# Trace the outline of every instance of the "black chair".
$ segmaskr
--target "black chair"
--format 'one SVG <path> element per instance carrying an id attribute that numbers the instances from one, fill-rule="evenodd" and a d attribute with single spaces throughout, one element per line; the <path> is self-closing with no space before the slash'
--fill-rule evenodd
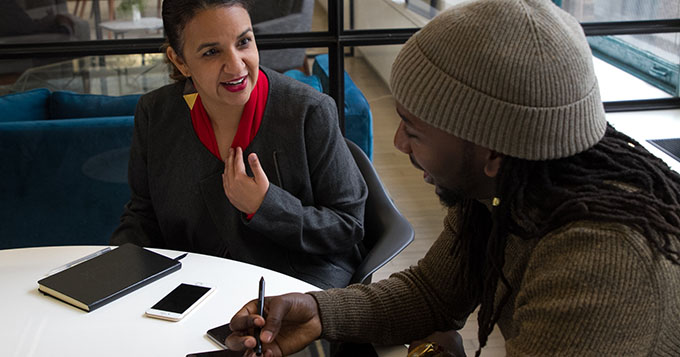
<path id="1" fill-rule="evenodd" d="M 369 192 L 365 207 L 364 226 L 365 233 L 363 243 L 366 252 L 361 263 L 355 272 L 350 283 L 362 283 L 367 284 L 371 282 L 372 274 L 392 259 L 412 242 L 414 238 L 414 231 L 411 225 L 399 211 L 389 197 L 376 172 L 371 162 L 362 150 L 350 140 L 346 139 L 347 144 L 366 182 Z"/>
<path id="2" fill-rule="evenodd" d="M 266 34 L 297 33 L 309 32 L 311 29 L 314 10 L 314 0 L 257 0 L 252 2 L 250 13 L 255 35 Z M 292 69 L 301 69 L 305 67 L 306 57 L 306 48 L 285 48 L 283 49 L 260 50 L 260 65 L 282 72 Z"/>

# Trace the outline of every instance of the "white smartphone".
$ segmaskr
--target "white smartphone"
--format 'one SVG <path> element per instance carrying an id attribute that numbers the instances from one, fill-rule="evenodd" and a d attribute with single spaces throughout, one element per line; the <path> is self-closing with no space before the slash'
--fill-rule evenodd
<path id="1" fill-rule="evenodd" d="M 214 288 L 207 286 L 202 283 L 194 283 L 190 284 L 182 283 L 164 297 L 144 313 L 148 316 L 171 321 L 179 321 L 192 311 L 195 307 L 203 301 L 213 292 Z"/>

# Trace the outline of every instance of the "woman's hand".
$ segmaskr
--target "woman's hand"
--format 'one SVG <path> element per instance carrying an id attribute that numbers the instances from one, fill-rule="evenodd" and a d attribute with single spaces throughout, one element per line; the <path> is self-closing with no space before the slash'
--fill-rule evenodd
<path id="1" fill-rule="evenodd" d="M 241 147 L 234 149 L 230 147 L 222 176 L 224 192 L 232 205 L 245 214 L 253 214 L 258 210 L 262 203 L 269 187 L 269 182 L 267 177 L 261 166 L 258 158 L 255 153 L 251 153 L 248 157 L 249 164 L 254 176 L 250 177 L 247 175 L 243 161 L 243 153 Z"/>
<path id="2" fill-rule="evenodd" d="M 310 294 L 292 293 L 279 296 L 265 298 L 265 310 L 266 320 L 257 313 L 257 300 L 252 300 L 234 315 L 230 323 L 230 327 L 233 332 L 226 340 L 226 346 L 231 350 L 241 350 L 250 349 L 249 355 L 253 355 L 252 350 L 256 345 L 256 340 L 253 336 L 254 327 L 262 327 L 260 335 L 264 357 L 275 357 L 288 355 L 302 349 L 320 337 L 322 329 L 317 302 Z"/>

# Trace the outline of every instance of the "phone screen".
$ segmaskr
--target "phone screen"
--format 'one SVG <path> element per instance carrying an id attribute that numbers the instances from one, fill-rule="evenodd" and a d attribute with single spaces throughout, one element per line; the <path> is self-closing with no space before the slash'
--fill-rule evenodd
<path id="1" fill-rule="evenodd" d="M 188 309 L 198 300 L 204 295 L 210 291 L 210 287 L 199 286 L 182 283 L 152 307 L 151 309 L 167 311 L 179 314 L 183 313 Z"/>

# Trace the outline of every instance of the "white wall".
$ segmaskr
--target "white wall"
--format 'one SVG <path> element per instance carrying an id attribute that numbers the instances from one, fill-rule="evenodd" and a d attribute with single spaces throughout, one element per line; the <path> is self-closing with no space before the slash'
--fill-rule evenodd
<path id="1" fill-rule="evenodd" d="M 362 29 L 414 28 L 420 28 L 427 22 L 426 19 L 409 11 L 406 11 L 403 4 L 399 4 L 389 0 L 355 0 L 355 29 Z M 391 66 L 402 45 L 385 45 L 383 46 L 372 46 L 358 47 L 356 53 L 364 57 L 369 64 L 382 79 L 385 83 L 389 84 Z"/>
<path id="2" fill-rule="evenodd" d="M 349 29 L 349 0 L 344 0 L 344 27 L 345 29 Z M 316 0 L 316 1 L 326 12 L 327 14 L 328 10 L 328 0 Z M 355 0 L 355 4 L 361 2 L 371 2 L 376 0 Z"/>

